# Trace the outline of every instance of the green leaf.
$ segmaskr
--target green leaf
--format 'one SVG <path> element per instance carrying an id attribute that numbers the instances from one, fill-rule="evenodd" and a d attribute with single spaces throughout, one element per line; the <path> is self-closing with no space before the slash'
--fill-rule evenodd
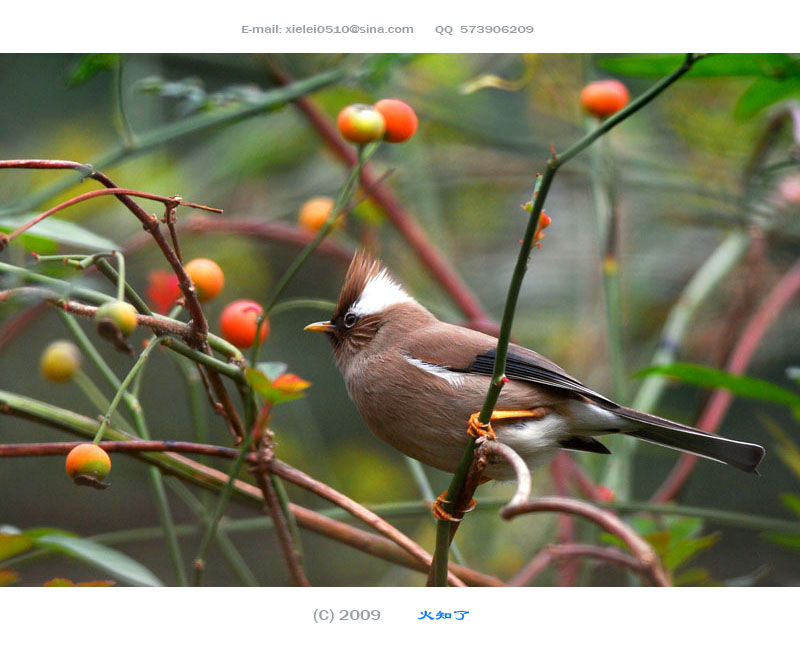
<path id="1" fill-rule="evenodd" d="M 668 549 L 661 558 L 666 569 L 671 572 L 692 559 L 698 554 L 714 545 L 719 540 L 719 533 L 715 533 L 707 536 L 689 539 L 689 538 L 678 540 L 672 539 Z"/>
<path id="2" fill-rule="evenodd" d="M 101 570 L 128 584 L 136 586 L 163 586 L 162 582 L 147 568 L 123 553 L 107 547 L 93 541 L 65 534 L 52 532 L 54 533 L 37 534 L 33 545 L 71 557 Z"/>
<path id="3" fill-rule="evenodd" d="M 303 392 L 288 392 L 280 389 L 273 386 L 273 381 L 268 378 L 266 374 L 255 368 L 249 368 L 245 370 L 245 378 L 250 387 L 265 399 L 265 401 L 273 405 L 304 397 Z"/>
<path id="4" fill-rule="evenodd" d="M 739 98 L 734 107 L 734 116 L 738 119 L 749 119 L 764 109 L 792 96 L 800 96 L 800 77 L 791 77 L 786 79 L 766 78 L 756 79 L 744 92 Z"/>
<path id="5" fill-rule="evenodd" d="M 78 63 L 70 73 L 68 82 L 70 86 L 78 85 L 87 81 L 98 72 L 107 69 L 113 68 L 118 65 L 121 57 L 119 54 L 89 54 L 82 57 Z"/>
<path id="6" fill-rule="evenodd" d="M 636 373 L 637 378 L 649 375 L 662 375 L 688 383 L 708 388 L 719 388 L 727 390 L 736 396 L 785 405 L 795 409 L 800 409 L 800 395 L 767 381 L 742 375 L 737 375 L 721 370 L 690 363 L 675 363 L 665 365 L 646 368 Z"/>
<path id="7" fill-rule="evenodd" d="M 710 55 L 696 62 L 691 70 L 687 73 L 686 77 L 739 77 L 744 76 L 777 77 L 800 73 L 797 67 L 797 61 L 786 54 L 770 53 L 766 54 L 718 54 Z M 682 64 L 685 58 L 685 54 L 656 54 L 652 55 L 635 55 L 616 58 L 599 59 L 597 66 L 616 74 L 651 78 L 665 76 L 671 73 Z"/>
<path id="8" fill-rule="evenodd" d="M 30 538 L 24 535 L 6 534 L 0 534 L 0 561 L 1 561 L 22 553 L 30 549 L 33 543 Z"/>
<path id="9" fill-rule="evenodd" d="M 44 244 L 50 248 L 47 250 L 31 249 L 42 254 L 53 254 L 54 242 L 70 245 L 82 249 L 97 251 L 103 251 L 119 249 L 119 245 L 111 240 L 100 236 L 80 226 L 71 222 L 50 217 L 35 225 L 23 235 L 23 242 L 26 246 L 35 245 L 38 241 L 40 246 Z M 36 214 L 28 214 L 17 217 L 6 217 L 0 218 L 0 231 L 9 233 L 34 218 Z"/>

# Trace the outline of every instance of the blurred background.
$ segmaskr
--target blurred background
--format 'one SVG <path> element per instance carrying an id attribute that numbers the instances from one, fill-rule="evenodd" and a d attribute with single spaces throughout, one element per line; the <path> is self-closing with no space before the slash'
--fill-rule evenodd
<path id="1" fill-rule="evenodd" d="M 225 291 L 205 309 L 213 330 L 224 305 L 237 298 L 263 299 L 301 248 L 287 241 L 224 225 L 224 221 L 278 222 L 294 232 L 300 207 L 315 196 L 335 196 L 348 171 L 301 112 L 292 104 L 225 121 L 213 117 L 256 105 L 276 83 L 276 68 L 299 80 L 340 69 L 343 78 L 309 95 L 331 119 L 347 104 L 397 96 L 415 108 L 420 130 L 408 143 L 381 147 L 372 164 L 430 240 L 475 296 L 489 318 L 499 323 L 535 179 L 553 148 L 563 152 L 597 123 L 580 109 L 579 92 L 592 79 L 621 78 L 635 98 L 675 61 L 646 62 L 606 55 L 330 55 L 247 55 L 0 55 L 0 158 L 63 159 L 94 163 L 122 187 L 171 196 L 225 209 L 219 221 L 184 208 L 178 212 L 183 258 L 212 257 L 226 273 Z M 560 170 L 544 208 L 552 220 L 541 249 L 534 251 L 512 331 L 516 342 L 539 351 L 596 390 L 630 405 L 643 380 L 633 373 L 650 365 L 666 320 L 689 282 L 724 241 L 735 241 L 725 271 L 698 307 L 678 348 L 677 360 L 724 368 L 748 321 L 800 254 L 800 171 L 796 138 L 800 125 L 791 97 L 800 98 L 800 85 L 776 88 L 766 63 L 755 55 L 722 73 L 689 75 Z M 643 533 L 657 534 L 687 584 L 800 585 L 798 498 L 800 484 L 797 421 L 786 406 L 736 398 L 717 432 L 762 445 L 768 450 L 759 478 L 701 459 L 679 496 L 678 504 L 733 515 L 696 518 L 689 509 L 633 520 Z M 303 332 L 304 324 L 327 316 L 317 308 L 276 312 L 261 358 L 282 363 L 312 384 L 303 399 L 277 406 L 272 419 L 278 457 L 369 506 L 421 501 L 423 495 L 403 456 L 371 435 L 347 395 L 326 340 Z M 115 455 L 110 489 L 101 493 L 73 487 L 64 473 L 62 457 L 5 459 L 0 462 L 0 524 L 19 529 L 54 527 L 85 537 L 127 530 L 112 546 L 145 565 L 166 584 L 175 584 L 143 463 Z M 350 254 L 361 244 L 373 248 L 412 294 L 444 321 L 469 321 L 374 202 L 364 201 L 288 286 L 282 298 L 336 299 Z M 463 523 L 456 543 L 468 566 L 504 579 L 514 575 L 536 551 L 559 537 L 557 516 L 537 514 L 504 523 L 495 505 L 513 492 L 513 484 L 479 488 L 479 509 Z M 22 306 L 0 303 L 0 388 L 94 416 L 97 410 L 75 386 L 50 385 L 38 372 L 38 357 L 49 342 L 69 335 L 52 309 L 12 329 Z M 317 586 L 422 585 L 425 577 L 313 534 L 302 533 L 307 573 Z M 77 205 L 58 216 L 125 248 L 129 281 L 144 294 L 151 271 L 169 268 L 154 246 L 143 240 L 140 224 L 110 196 Z M 141 396 L 153 439 L 194 440 L 182 377 L 167 354 L 155 354 L 145 370 Z M 0 169 L 0 228 L 95 185 L 57 186 L 75 179 L 73 172 Z M 674 467 L 678 453 L 645 443 L 636 447 L 623 495 L 606 460 L 574 456 L 595 480 L 612 488 L 620 503 L 647 501 Z M 749 362 L 745 373 L 799 393 L 787 370 L 797 365 L 799 310 L 796 298 L 781 310 Z M 230 532 L 230 538 L 260 585 L 288 584 L 272 531 Z M 98 569 L 57 554 L 17 562 L 18 584 L 37 585 L 58 575 L 78 581 L 107 577 Z M 671 382 L 652 411 L 687 424 L 696 422 L 709 397 L 708 389 Z M 2 416 L 0 443 L 69 440 L 70 436 L 33 422 Z M 423 507 L 409 507 L 388 519 L 429 551 L 434 546 L 435 522 Z M 603 272 L 610 224 L 614 222 L 618 321 L 607 318 Z M 206 584 L 239 585 L 241 577 L 217 548 L 211 548 Z M 616 568 L 582 569 L 575 584 L 625 585 L 629 579 Z M 35 237 L 0 254 L 2 262 L 30 266 Z M 207 408 L 209 439 L 216 444 L 232 444 L 224 423 Z M 124 376 L 132 361 L 97 339 L 110 365 Z M 197 516 L 171 492 L 169 498 L 177 523 L 194 525 Z M 329 504 L 289 485 L 290 499 L 312 509 L 328 509 Z M 551 472 L 544 468 L 533 477 L 535 495 L 555 494 Z M 193 528 L 180 537 L 185 557 L 192 559 L 202 534 Z M 233 501 L 226 512 L 228 521 L 258 517 L 252 508 Z M 447 487 L 449 475 L 424 469 L 435 494 Z M 590 525 L 577 523 L 576 539 L 606 543 Z M 82 249 L 73 235 L 60 237 L 59 253 Z M 535 585 L 558 584 L 555 566 L 537 577 Z M 771 527 L 737 516 L 740 512 L 784 523 Z M 610 321 L 622 345 L 616 356 L 609 345 Z M 85 284 L 111 293 L 97 276 Z"/>

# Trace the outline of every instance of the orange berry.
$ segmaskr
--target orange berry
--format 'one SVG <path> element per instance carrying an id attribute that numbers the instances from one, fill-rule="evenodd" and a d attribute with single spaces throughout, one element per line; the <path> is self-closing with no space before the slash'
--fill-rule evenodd
<path id="1" fill-rule="evenodd" d="M 111 461 L 109 456 L 102 448 L 95 444 L 83 443 L 73 448 L 67 456 L 65 466 L 66 472 L 70 478 L 74 479 L 79 476 L 88 476 L 98 481 L 100 481 L 107 476 L 111 468 Z"/>
<path id="2" fill-rule="evenodd" d="M 385 124 L 383 116 L 371 106 L 363 104 L 352 104 L 341 110 L 337 118 L 337 126 L 342 136 L 351 143 L 364 144 L 378 140 L 384 136 Z"/>
<path id="3" fill-rule="evenodd" d="M 396 143 L 403 142 L 411 138 L 417 130 L 418 124 L 418 119 L 416 114 L 412 108 L 406 103 L 398 99 L 383 99 L 374 104 L 374 109 L 378 111 L 383 117 L 385 122 L 385 128 L 384 139 L 389 142 Z"/>
<path id="4" fill-rule="evenodd" d="M 133 332 L 137 326 L 137 311 L 132 305 L 123 301 L 111 301 L 100 306 L 95 314 L 95 320 L 99 321 L 104 320 L 111 320 L 123 336 L 127 336 Z"/>
<path id="5" fill-rule="evenodd" d="M 298 215 L 298 224 L 303 228 L 311 232 L 316 232 L 320 230 L 330 215 L 335 203 L 334 199 L 327 197 L 315 197 L 303 204 Z M 344 218 L 342 214 L 337 220 L 337 225 L 343 224 Z"/>
<path id="6" fill-rule="evenodd" d="M 220 316 L 220 330 L 223 337 L 231 343 L 240 348 L 248 348 L 255 342 L 257 318 L 262 312 L 262 306 L 252 300 L 242 299 L 231 302 L 227 305 Z M 259 331 L 259 341 L 263 343 L 269 332 L 269 321 L 265 319 Z"/>
<path id="7" fill-rule="evenodd" d="M 48 380 L 59 383 L 64 383 L 71 380 L 80 367 L 81 363 L 81 355 L 77 346 L 68 341 L 61 340 L 51 343 L 43 352 L 40 361 L 40 369 L 43 376 Z"/>
<path id="8" fill-rule="evenodd" d="M 585 111 L 601 119 L 605 118 L 621 110 L 629 102 L 629 93 L 626 87 L 620 82 L 616 80 L 605 80 L 593 82 L 584 87 L 580 95 L 580 101 Z"/>
<path id="9" fill-rule="evenodd" d="M 205 258 L 195 258 L 185 265 L 185 269 L 195 286 L 199 301 L 204 302 L 213 299 L 220 293 L 224 285 L 224 273 L 217 263 L 212 260 Z"/>

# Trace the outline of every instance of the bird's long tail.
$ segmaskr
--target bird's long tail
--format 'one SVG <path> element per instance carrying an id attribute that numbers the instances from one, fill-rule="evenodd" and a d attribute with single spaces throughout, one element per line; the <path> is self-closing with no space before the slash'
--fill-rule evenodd
<path id="1" fill-rule="evenodd" d="M 625 429 L 623 433 L 660 445 L 698 455 L 730 465 L 746 472 L 757 473 L 757 468 L 765 454 L 764 448 L 758 445 L 724 438 L 690 427 L 626 407 L 619 407 L 611 411 L 636 425 L 629 430 Z"/>

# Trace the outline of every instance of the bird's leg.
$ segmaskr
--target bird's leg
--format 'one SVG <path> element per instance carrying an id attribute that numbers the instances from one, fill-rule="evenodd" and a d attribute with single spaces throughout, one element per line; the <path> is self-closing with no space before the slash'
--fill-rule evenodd
<path id="1" fill-rule="evenodd" d="M 457 511 L 452 514 L 448 513 L 444 506 L 452 503 L 446 498 L 447 494 L 447 489 L 442 494 L 437 497 L 432 507 L 432 511 L 435 518 L 446 521 L 453 522 L 459 522 L 463 520 L 463 515 L 475 509 L 477 503 L 475 499 L 471 499 L 469 504 L 465 509 Z"/>
<path id="2" fill-rule="evenodd" d="M 547 410 L 541 407 L 531 410 L 497 410 L 492 412 L 489 423 L 484 423 L 480 421 L 478 412 L 472 414 L 469 419 L 467 433 L 473 437 L 478 438 L 485 437 L 493 441 L 497 437 L 491 425 L 492 421 L 509 419 L 540 418 L 547 414 Z"/>

